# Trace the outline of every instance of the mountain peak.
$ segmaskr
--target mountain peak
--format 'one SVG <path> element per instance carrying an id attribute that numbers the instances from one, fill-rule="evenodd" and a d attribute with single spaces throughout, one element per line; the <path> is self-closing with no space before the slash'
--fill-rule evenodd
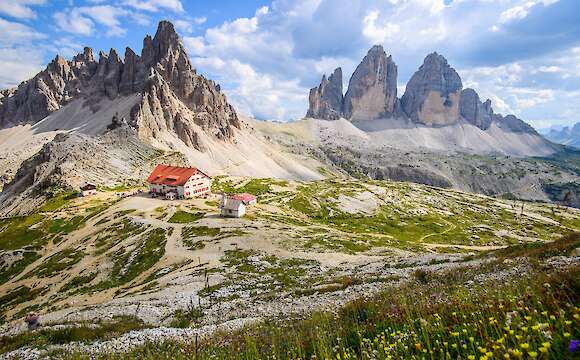
<path id="1" fill-rule="evenodd" d="M 107 56 L 103 51 L 99 55 L 99 62 L 95 61 L 92 49 L 87 47 L 70 61 L 58 55 L 46 69 L 35 76 L 34 81 L 26 82 L 13 93 L 0 100 L 0 127 L 21 123 L 35 123 L 74 100 L 85 98 L 95 105 L 106 97 L 113 100 L 120 96 L 139 95 L 141 99 L 134 107 L 128 120 L 144 137 L 155 137 L 163 131 L 176 131 L 178 136 L 188 145 L 201 148 L 199 142 L 190 140 L 198 137 L 200 129 L 219 138 L 229 138 L 233 136 L 233 127 L 240 128 L 240 121 L 236 113 L 216 84 L 197 74 L 190 64 L 188 56 L 173 25 L 167 21 L 160 21 L 155 37 L 145 36 L 141 57 L 130 48 L 126 47 L 123 62 L 113 49 Z M 156 73 L 157 77 L 151 77 L 150 73 Z"/>
<path id="2" fill-rule="evenodd" d="M 344 114 L 346 118 L 370 120 L 389 116 L 394 114 L 398 105 L 397 94 L 397 66 L 393 61 L 391 56 L 387 56 L 382 45 L 373 45 L 356 69 L 349 82 L 349 86 L 344 99 Z"/>
<path id="3" fill-rule="evenodd" d="M 423 63 L 420 67 L 413 75 L 407 84 L 405 92 L 401 99 L 401 103 L 406 114 L 415 121 L 428 125 L 447 125 L 455 123 L 459 120 L 459 99 L 462 88 L 462 82 L 457 72 L 450 66 L 445 58 L 436 52 L 434 52 L 426 56 Z"/>

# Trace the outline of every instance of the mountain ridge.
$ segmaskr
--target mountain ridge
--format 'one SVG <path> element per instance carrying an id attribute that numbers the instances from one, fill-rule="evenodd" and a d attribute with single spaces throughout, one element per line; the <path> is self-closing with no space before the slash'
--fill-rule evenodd
<path id="1" fill-rule="evenodd" d="M 368 52 L 351 76 L 345 96 L 337 95 L 337 90 L 333 89 L 333 97 L 322 96 L 329 85 L 325 75 L 319 87 L 311 89 L 309 99 L 309 106 L 306 116 L 326 120 L 336 120 L 340 117 L 350 120 L 374 120 L 386 118 L 403 118 L 415 123 L 430 126 L 445 126 L 457 124 L 461 118 L 484 131 L 494 123 L 505 130 L 515 132 L 524 132 L 540 136 L 531 126 L 513 115 L 504 116 L 494 113 L 490 99 L 482 102 L 474 89 L 464 88 L 460 77 L 443 56 L 435 52 L 426 56 L 423 63 L 410 79 L 401 98 L 397 98 L 397 66 L 390 55 L 388 56 L 381 45 L 374 45 Z M 342 71 L 336 72 L 339 68 L 333 73 L 334 83 L 342 82 Z M 367 110 L 357 112 L 352 109 L 360 108 Z"/>
<path id="2" fill-rule="evenodd" d="M 233 128 L 241 128 L 240 119 L 216 83 L 198 74 L 192 66 L 172 23 L 161 20 L 154 37 L 147 35 L 143 41 L 143 48 L 140 56 L 127 46 L 123 61 L 113 48 L 106 54 L 100 51 L 98 61 L 89 47 L 69 61 L 59 55 L 42 71 L 29 80 L 22 83 L 16 88 L 0 91 L 0 128 L 27 123 L 34 124 L 75 100 L 81 99 L 95 106 L 104 97 L 111 99 L 135 93 L 142 93 L 142 100 L 132 108 L 127 122 L 138 130 L 138 135 L 144 139 L 157 138 L 164 129 L 175 130 L 181 140 L 200 150 L 199 131 L 192 125 L 197 125 L 212 136 L 223 139 L 233 138 Z"/>

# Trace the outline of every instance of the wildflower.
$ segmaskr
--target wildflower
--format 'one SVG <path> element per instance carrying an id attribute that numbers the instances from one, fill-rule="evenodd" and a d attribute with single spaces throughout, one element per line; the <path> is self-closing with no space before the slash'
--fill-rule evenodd
<path id="1" fill-rule="evenodd" d="M 542 347 L 549 349 L 551 347 L 551 343 L 549 342 L 543 342 L 542 345 Z"/>
<path id="2" fill-rule="evenodd" d="M 578 350 L 580 346 L 580 341 L 576 339 L 572 339 L 570 342 L 569 347 L 569 351 L 570 353 L 574 353 L 574 352 L 578 351 Z"/>
<path id="3" fill-rule="evenodd" d="M 420 351 L 422 347 L 423 346 L 419 343 L 416 343 L 415 346 L 416 349 Z"/>
<path id="4" fill-rule="evenodd" d="M 540 347 L 539 350 L 542 354 L 546 354 L 549 350 L 548 348 L 544 347 Z"/>
<path id="5" fill-rule="evenodd" d="M 528 351 L 528 355 L 532 358 L 536 358 L 538 354 L 538 353 L 534 351 L 530 351 L 529 353 Z"/>
<path id="6" fill-rule="evenodd" d="M 469 355 L 468 358 L 470 360 L 474 360 L 477 358 L 473 355 Z"/>
<path id="7" fill-rule="evenodd" d="M 572 335 L 568 332 L 564 332 L 563 336 L 567 338 L 571 336 Z"/>
<path id="8" fill-rule="evenodd" d="M 451 335 L 455 337 L 458 337 L 459 336 L 459 332 L 452 332 Z"/>
<path id="9" fill-rule="evenodd" d="M 521 358 L 523 353 L 519 350 L 519 349 L 514 349 L 513 351 L 513 355 L 519 358 L 520 356 Z"/>
<path id="10" fill-rule="evenodd" d="M 529 343 L 522 343 L 520 346 L 522 349 L 527 350 L 529 347 Z"/>

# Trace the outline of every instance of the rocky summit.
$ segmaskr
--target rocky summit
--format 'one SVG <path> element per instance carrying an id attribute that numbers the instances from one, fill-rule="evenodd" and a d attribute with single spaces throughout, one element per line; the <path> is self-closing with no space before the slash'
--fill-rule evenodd
<path id="1" fill-rule="evenodd" d="M 343 96 L 342 73 L 342 69 L 338 67 L 328 79 L 323 75 L 320 85 L 310 90 L 309 99 L 309 108 L 306 116 L 308 117 L 332 120 L 338 119 L 342 116 Z"/>
<path id="2" fill-rule="evenodd" d="M 30 80 L 22 83 L 15 89 L 4 90 L 0 95 L 0 127 L 26 123 L 36 123 L 75 100 L 82 100 L 89 104 L 96 104 L 103 98 L 114 99 L 139 93 L 140 99 L 131 110 L 128 123 L 136 128 L 140 137 L 149 140 L 157 138 L 163 130 L 175 131 L 178 137 L 188 145 L 200 149 L 198 140 L 200 129 L 217 138 L 231 138 L 233 127 L 240 128 L 240 121 L 234 109 L 227 101 L 218 84 L 196 73 L 172 23 L 162 20 L 154 37 L 144 37 L 142 55 L 137 55 L 132 49 L 126 48 L 123 61 L 112 48 L 108 54 L 100 51 L 98 61 L 89 47 L 69 61 L 59 55 L 42 71 Z"/>
<path id="3" fill-rule="evenodd" d="M 533 128 L 513 115 L 504 116 L 494 113 L 490 99 L 482 102 L 476 91 L 470 88 L 464 89 L 459 75 L 443 56 L 436 52 L 429 54 L 407 84 L 403 96 L 399 99 L 397 95 L 397 66 L 390 55 L 388 57 L 382 46 L 374 45 L 355 70 L 351 78 L 345 95 L 342 94 L 342 72 L 339 67 L 328 79 L 324 75 L 319 86 L 311 89 L 309 97 L 309 108 L 305 117 L 328 120 L 336 120 L 343 118 L 353 121 L 363 121 L 383 119 L 402 119 L 417 125 L 431 127 L 451 126 L 465 122 L 485 131 L 495 123 L 501 130 L 516 133 L 527 133 L 540 136 Z"/>
<path id="4" fill-rule="evenodd" d="M 456 71 L 450 66 L 445 58 L 435 52 L 427 56 L 419 69 L 411 78 L 401 99 L 402 106 L 406 114 L 414 121 L 428 125 L 446 125 L 456 123 L 459 118 L 459 100 L 462 87 L 462 83 L 460 78 Z"/>
<path id="5" fill-rule="evenodd" d="M 376 44 L 368 52 L 351 77 L 344 102 L 344 116 L 351 119 L 362 119 L 362 120 L 386 117 L 393 115 L 398 104 L 397 93 L 397 66 L 393 61 L 391 56 L 387 56 L 382 46 Z"/>

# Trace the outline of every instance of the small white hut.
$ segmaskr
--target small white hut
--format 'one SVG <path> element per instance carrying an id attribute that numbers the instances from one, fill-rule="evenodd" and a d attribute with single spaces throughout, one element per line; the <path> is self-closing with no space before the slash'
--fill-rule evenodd
<path id="1" fill-rule="evenodd" d="M 231 198 L 229 198 L 222 193 L 222 198 L 220 208 L 221 206 L 221 217 L 236 217 L 238 218 L 244 216 L 246 212 L 246 206 L 244 203 L 244 201 Z"/>
<path id="2" fill-rule="evenodd" d="M 89 183 L 85 183 L 84 185 L 80 187 L 80 196 L 84 197 L 89 196 L 96 195 L 97 193 L 97 188 L 95 184 Z"/>

